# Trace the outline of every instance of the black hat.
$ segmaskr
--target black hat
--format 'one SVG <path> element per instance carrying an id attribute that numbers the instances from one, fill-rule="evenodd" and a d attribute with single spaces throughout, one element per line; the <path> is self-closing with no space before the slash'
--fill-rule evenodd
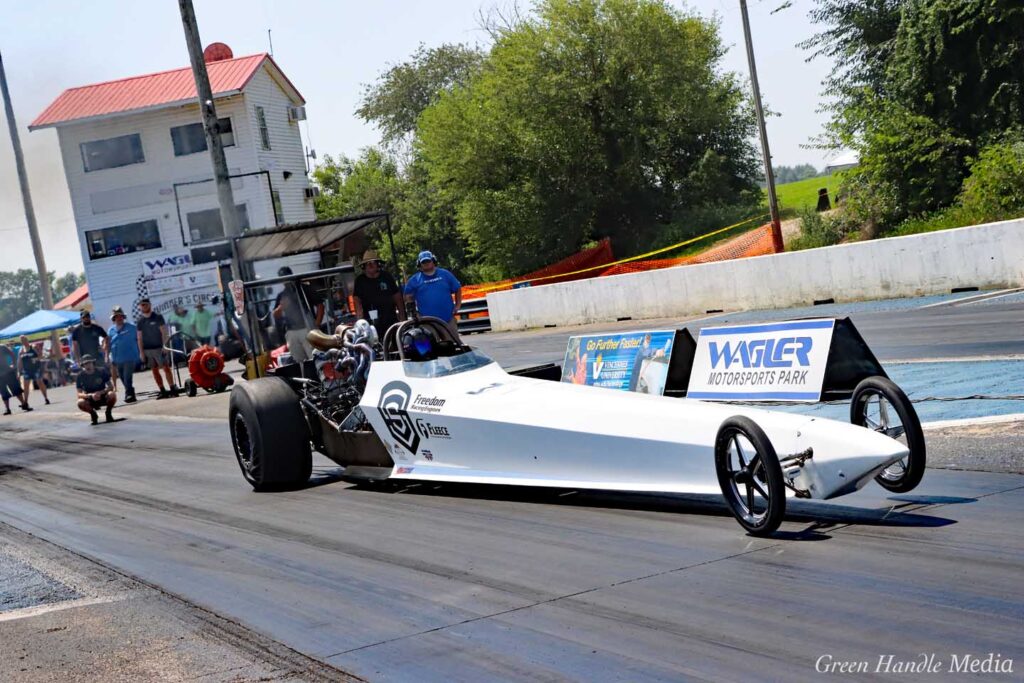
<path id="1" fill-rule="evenodd" d="M 96 358 L 89 354 L 84 354 L 80 359 L 80 365 L 84 365 L 88 363 L 96 363 Z"/>
<path id="2" fill-rule="evenodd" d="M 147 303 L 151 303 L 150 299 L 147 297 L 143 297 L 143 298 L 139 300 L 139 304 Z"/>
<path id="3" fill-rule="evenodd" d="M 286 276 L 294 274 L 293 273 L 292 269 L 288 266 L 282 266 L 278 271 L 278 276 L 281 277 Z"/>
<path id="4" fill-rule="evenodd" d="M 80 318 L 91 317 L 91 313 L 87 310 L 84 310 L 80 312 Z"/>

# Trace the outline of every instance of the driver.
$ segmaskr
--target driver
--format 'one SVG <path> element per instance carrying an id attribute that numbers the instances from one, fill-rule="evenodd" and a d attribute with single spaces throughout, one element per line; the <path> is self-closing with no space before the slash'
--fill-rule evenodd
<path id="1" fill-rule="evenodd" d="M 283 324 L 285 332 L 285 340 L 293 360 L 299 364 L 312 357 L 312 348 L 306 338 L 309 328 L 303 306 L 303 298 L 315 311 L 315 327 L 319 329 L 324 317 L 324 302 L 318 298 L 313 290 L 307 283 L 287 282 L 276 298 L 272 315 Z M 277 271 L 280 278 L 294 274 L 290 267 L 284 266 Z"/>

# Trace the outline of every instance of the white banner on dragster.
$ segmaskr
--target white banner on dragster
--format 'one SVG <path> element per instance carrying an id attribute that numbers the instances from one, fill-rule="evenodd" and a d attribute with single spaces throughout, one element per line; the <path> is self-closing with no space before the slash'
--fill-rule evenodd
<path id="1" fill-rule="evenodd" d="M 687 394 L 688 398 L 708 400 L 743 400 L 816 401 L 820 400 L 835 321 L 831 318 L 773 323 L 702 328 L 698 339 Z"/>

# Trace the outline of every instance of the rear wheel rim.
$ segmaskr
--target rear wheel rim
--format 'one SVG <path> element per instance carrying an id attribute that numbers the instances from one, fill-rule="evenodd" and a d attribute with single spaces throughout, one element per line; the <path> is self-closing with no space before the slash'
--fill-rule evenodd
<path id="1" fill-rule="evenodd" d="M 247 424 L 242 414 L 238 412 L 235 417 L 233 426 L 234 428 L 236 450 L 240 464 L 249 478 L 256 480 L 259 472 L 259 464 L 255 452 L 250 432 Z"/>
<path id="2" fill-rule="evenodd" d="M 768 491 L 767 474 L 762 455 L 755 446 L 742 432 L 734 431 L 728 435 L 725 456 L 725 467 L 728 480 L 728 490 L 738 514 L 744 522 L 753 527 L 761 526 L 766 521 L 771 504 L 771 496 Z"/>
<path id="3" fill-rule="evenodd" d="M 894 439 L 909 449 L 909 445 L 902 419 L 895 407 L 880 391 L 870 391 L 865 393 L 860 402 L 860 416 L 863 426 Z M 909 455 L 889 465 L 879 473 L 879 477 L 889 482 L 897 483 L 907 476 L 909 464 Z"/>

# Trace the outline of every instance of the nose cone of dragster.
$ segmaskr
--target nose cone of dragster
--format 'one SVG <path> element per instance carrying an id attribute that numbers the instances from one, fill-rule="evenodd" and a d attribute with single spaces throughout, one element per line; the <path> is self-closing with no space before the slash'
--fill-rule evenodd
<path id="1" fill-rule="evenodd" d="M 813 457 L 806 462 L 794 482 L 797 487 L 807 490 L 813 498 L 827 499 L 853 492 L 872 480 L 877 473 L 887 466 L 909 454 L 907 446 L 890 437 L 863 427 L 831 420 L 813 419 L 800 427 L 799 445 L 804 449 L 809 448 L 813 449 Z"/>

